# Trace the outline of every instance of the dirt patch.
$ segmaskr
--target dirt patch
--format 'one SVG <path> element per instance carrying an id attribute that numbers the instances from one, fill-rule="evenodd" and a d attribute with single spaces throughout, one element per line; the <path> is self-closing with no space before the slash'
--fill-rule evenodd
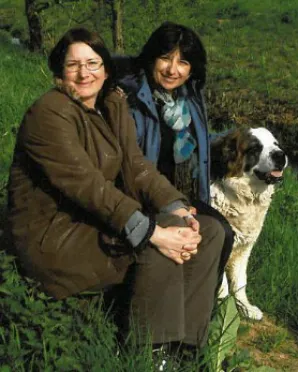
<path id="1" fill-rule="evenodd" d="M 261 322 L 252 322 L 243 320 L 241 323 L 237 344 L 240 349 L 248 349 L 252 358 L 257 366 L 268 366 L 274 368 L 278 371 L 297 372 L 298 370 L 298 335 L 294 334 L 285 327 L 277 324 L 274 320 L 266 316 Z"/>

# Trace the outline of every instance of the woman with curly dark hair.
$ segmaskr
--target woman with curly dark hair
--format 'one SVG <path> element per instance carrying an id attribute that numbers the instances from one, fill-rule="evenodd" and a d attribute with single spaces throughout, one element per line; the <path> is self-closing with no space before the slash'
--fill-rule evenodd
<path id="1" fill-rule="evenodd" d="M 225 241 L 222 249 L 219 269 L 218 286 L 221 282 L 224 269 L 232 248 L 234 234 L 228 222 L 220 213 L 210 206 L 210 157 L 209 148 L 210 136 L 208 132 L 206 108 L 203 93 L 206 77 L 207 59 L 205 49 L 198 35 L 191 29 L 182 25 L 170 22 L 165 22 L 153 32 L 137 57 L 131 57 L 119 56 L 114 59 L 117 67 L 118 83 L 126 93 L 131 112 L 135 120 L 138 142 L 147 158 L 156 164 L 159 171 L 166 176 L 177 189 L 187 196 L 199 215 L 208 215 L 219 221 L 225 231 Z M 199 344 L 203 344 L 202 339 Z"/>

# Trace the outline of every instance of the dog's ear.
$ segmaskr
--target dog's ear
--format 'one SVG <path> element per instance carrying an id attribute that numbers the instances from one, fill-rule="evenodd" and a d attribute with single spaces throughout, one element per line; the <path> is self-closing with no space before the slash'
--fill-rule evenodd
<path id="1" fill-rule="evenodd" d="M 239 175 L 242 171 L 243 165 L 243 158 L 241 149 L 239 147 L 240 139 L 243 134 L 239 128 L 234 130 L 227 133 L 227 134 L 218 136 L 215 140 L 211 141 L 211 179 L 213 180 L 225 178 Z"/>

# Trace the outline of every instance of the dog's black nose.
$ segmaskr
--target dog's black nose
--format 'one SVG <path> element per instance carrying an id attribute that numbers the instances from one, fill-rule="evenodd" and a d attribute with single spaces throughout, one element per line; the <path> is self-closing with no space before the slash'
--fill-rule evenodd
<path id="1" fill-rule="evenodd" d="M 277 169 L 281 169 L 285 166 L 286 162 L 286 157 L 285 153 L 281 150 L 277 150 L 279 151 L 272 152 L 271 156 L 273 161 L 274 161 L 275 165 Z"/>

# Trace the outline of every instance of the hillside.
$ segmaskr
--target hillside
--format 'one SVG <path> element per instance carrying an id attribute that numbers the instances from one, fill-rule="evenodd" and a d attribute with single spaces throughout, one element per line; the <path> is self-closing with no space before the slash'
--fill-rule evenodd
<path id="1" fill-rule="evenodd" d="M 292 160 L 297 163 L 298 151 L 296 145 L 298 138 L 297 129 L 298 119 L 297 68 L 298 52 L 296 46 L 296 40 L 298 28 L 298 13 L 296 0 L 281 2 L 277 0 L 252 1 L 240 0 L 191 0 L 166 0 L 162 2 L 155 0 L 131 0 L 124 3 L 123 29 L 125 52 L 129 54 L 136 54 L 152 30 L 165 20 L 171 20 L 185 24 L 195 29 L 203 39 L 208 53 L 208 78 L 206 93 L 209 111 L 210 124 L 215 130 L 220 130 L 225 126 L 241 125 L 268 126 L 283 143 Z M 95 0 L 79 0 L 75 1 L 63 1 L 57 6 L 54 1 L 48 1 L 49 7 L 40 13 L 43 29 L 45 54 L 65 29 L 79 24 L 98 29 L 104 37 L 108 45 L 112 48 L 111 21 L 111 9 L 107 6 L 96 6 Z M 24 2 L 20 0 L 2 0 L 0 10 L 0 25 L 9 24 L 9 32 L 13 35 L 18 35 L 25 44 L 28 39 L 28 28 L 24 14 Z"/>
<path id="2" fill-rule="evenodd" d="M 282 142 L 295 166 L 298 161 L 298 71 L 297 67 L 298 55 L 297 45 L 298 17 L 297 0 L 282 2 L 278 0 L 178 0 L 127 0 L 125 4 L 124 23 L 125 52 L 129 54 L 136 54 L 152 30 L 166 19 L 183 23 L 195 29 L 202 38 L 208 52 L 208 77 L 206 92 L 210 126 L 216 131 L 225 127 L 248 125 L 269 127 Z M 132 362 L 127 356 L 114 360 L 115 328 L 109 322 L 109 318 L 101 313 L 101 303 L 99 299 L 89 302 L 87 316 L 78 306 L 77 298 L 66 302 L 53 302 L 31 287 L 31 283 L 20 276 L 13 259 L 0 250 L 1 281 L 0 328 L 0 371 L 26 371 L 25 363 L 33 370 L 65 370 L 67 364 L 70 370 L 90 370 L 92 364 L 99 360 L 107 363 L 106 371 L 131 371 Z M 238 343 L 239 353 L 234 356 L 242 367 L 235 370 L 255 372 L 257 367 L 266 366 L 278 371 L 297 371 L 298 349 L 297 345 L 298 323 L 297 223 L 298 219 L 297 173 L 288 168 L 284 183 L 279 186 L 268 215 L 264 229 L 250 260 L 248 293 L 251 300 L 263 309 L 266 315 L 264 322 L 256 323 L 242 321 L 239 332 Z M 54 4 L 53 0 L 47 1 L 51 6 L 42 12 L 44 32 L 44 54 L 30 54 L 26 48 L 28 36 L 23 0 L 0 0 L 0 45 L 1 49 L 0 70 L 1 80 L 0 131 L 0 230 L 5 222 L 6 193 L 5 189 L 17 129 L 24 113 L 31 103 L 51 86 L 52 80 L 46 64 L 47 53 L 62 32 L 84 20 L 100 0 L 64 1 L 66 8 Z M 101 31 L 108 45 L 112 48 L 110 9 L 106 7 L 104 13 L 96 11 L 95 15 L 81 24 Z M 11 36 L 19 37 L 24 45 L 20 47 L 10 45 Z M 147 363 L 145 354 L 134 359 L 141 365 Z M 2 366 L 2 359 L 13 367 Z M 105 341 L 111 348 L 107 353 Z M 268 372 L 273 369 L 261 369 Z M 61 352 L 66 356 L 61 359 Z"/>

